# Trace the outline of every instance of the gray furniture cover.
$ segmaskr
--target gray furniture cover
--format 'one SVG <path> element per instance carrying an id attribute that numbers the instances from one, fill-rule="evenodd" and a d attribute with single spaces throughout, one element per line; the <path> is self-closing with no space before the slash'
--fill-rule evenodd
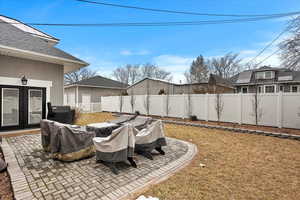
<path id="1" fill-rule="evenodd" d="M 7 168 L 7 164 L 1 157 L 0 160 L 0 172 L 2 172 L 6 170 Z"/>
<path id="2" fill-rule="evenodd" d="M 73 161 L 88 157 L 93 156 L 95 152 L 95 149 L 92 140 L 95 136 L 95 133 L 93 132 L 84 131 L 79 129 L 74 129 L 69 125 L 51 121 L 47 120 L 43 120 L 41 123 L 42 141 L 43 147 L 45 146 L 46 149 L 51 152 L 53 158 L 64 161 Z"/>
<path id="3" fill-rule="evenodd" d="M 124 123 L 128 121 L 132 120 L 137 117 L 136 116 L 136 115 L 122 115 L 120 116 L 116 119 L 108 121 L 109 123 L 113 123 L 118 124 Z"/>
<path id="4" fill-rule="evenodd" d="M 135 128 L 139 130 L 146 128 L 148 125 L 149 124 L 152 122 L 152 118 L 150 117 L 140 116 L 135 117 L 133 120 L 131 120 L 124 123 L 127 124 L 127 123 L 132 125 Z"/>
<path id="5" fill-rule="evenodd" d="M 115 130 L 114 129 L 111 135 L 107 137 L 95 137 L 93 140 L 96 150 L 96 161 L 116 162 L 120 162 L 127 161 L 128 157 L 134 157 L 135 138 L 133 130 L 134 130 L 132 125 L 128 124 L 125 125 Z"/>
<path id="6" fill-rule="evenodd" d="M 54 121 L 43 119 L 43 121 L 42 119 L 40 123 L 41 129 L 41 136 L 42 146 L 44 150 L 44 151 L 49 152 L 51 151 L 50 146 L 50 139 L 51 133 L 50 126 L 54 126 L 53 125 Z M 51 124 L 52 122 L 52 125 Z"/>
<path id="7" fill-rule="evenodd" d="M 136 128 L 135 133 L 136 137 L 135 138 L 136 142 L 135 143 L 135 147 L 136 151 L 146 151 L 151 152 L 153 149 L 162 147 L 167 145 L 164 132 L 163 124 L 161 120 L 159 120 L 152 123 L 146 128 L 139 131 Z"/>

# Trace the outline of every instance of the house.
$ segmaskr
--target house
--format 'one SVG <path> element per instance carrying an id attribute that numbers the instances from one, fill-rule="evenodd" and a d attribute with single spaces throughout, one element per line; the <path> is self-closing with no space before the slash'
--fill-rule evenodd
<path id="1" fill-rule="evenodd" d="M 88 106 L 92 103 L 100 103 L 101 101 L 101 97 L 104 96 L 109 96 L 124 95 L 126 92 L 127 85 L 117 81 L 100 76 L 96 76 L 91 78 L 79 81 L 69 85 L 64 86 L 65 96 L 65 104 L 70 105 L 76 107 L 82 107 L 83 105 L 83 109 L 87 109 L 89 108 L 84 108 L 84 106 Z"/>
<path id="2" fill-rule="evenodd" d="M 148 94 L 152 95 L 167 94 L 194 94 L 217 93 L 234 93 L 234 87 L 232 86 L 230 81 L 223 78 L 219 76 L 211 74 L 208 80 L 199 83 L 181 84 L 177 84 L 162 80 L 150 78 L 145 78 L 128 87 L 126 92 L 130 95 L 143 95 Z"/>
<path id="3" fill-rule="evenodd" d="M 265 93 L 288 92 L 300 92 L 300 71 L 294 71 L 289 69 L 283 68 L 275 68 L 267 66 L 264 66 L 257 69 L 249 70 L 244 71 L 236 75 L 231 78 L 232 83 L 235 87 L 236 93 L 255 93 L 256 90 L 259 93 Z"/>
<path id="4" fill-rule="evenodd" d="M 19 21 L 5 16 L 0 16 L 0 130 L 19 129 L 34 127 L 39 125 L 40 119 L 45 118 L 46 114 L 46 102 L 52 102 L 53 105 L 63 105 L 63 89 L 64 73 L 79 69 L 89 64 L 55 47 L 59 43 L 58 39 Z"/>

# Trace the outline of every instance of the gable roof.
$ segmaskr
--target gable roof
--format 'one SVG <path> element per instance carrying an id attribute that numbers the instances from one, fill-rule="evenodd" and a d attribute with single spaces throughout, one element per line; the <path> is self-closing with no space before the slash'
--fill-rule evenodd
<path id="1" fill-rule="evenodd" d="M 97 87 L 104 88 L 111 88 L 122 89 L 126 89 L 128 85 L 108 78 L 103 77 L 98 75 L 90 78 L 79 81 L 69 85 L 66 85 L 65 88 L 76 86 Z"/>
<path id="2" fill-rule="evenodd" d="M 275 80 L 276 78 L 275 82 L 287 82 L 285 81 L 292 82 L 300 82 L 300 71 L 295 71 L 285 68 L 277 68 L 268 66 L 264 66 L 257 69 L 246 70 L 239 73 L 230 78 L 231 82 L 236 85 L 243 84 L 243 85 L 248 84 L 254 84 L 255 82 L 255 80 L 254 73 L 258 72 L 269 71 L 275 71 L 276 73 Z M 260 83 L 268 82 L 268 80 L 264 80 Z"/>
<path id="3" fill-rule="evenodd" d="M 45 40 L 38 37 L 33 36 L 32 33 L 23 30 L 11 24 L 6 21 L 3 21 L 3 15 L 0 19 L 0 54 L 2 49 L 3 52 L 8 52 L 12 54 L 32 55 L 34 57 L 42 57 L 59 62 L 73 64 L 71 63 L 75 63 L 80 66 L 78 68 L 89 65 L 88 63 L 73 56 L 51 45 Z"/>

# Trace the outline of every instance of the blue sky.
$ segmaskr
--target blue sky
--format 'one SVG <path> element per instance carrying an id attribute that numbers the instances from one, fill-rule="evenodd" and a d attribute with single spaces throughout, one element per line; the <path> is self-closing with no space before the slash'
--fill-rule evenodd
<path id="1" fill-rule="evenodd" d="M 194 58 L 201 54 L 206 57 L 221 56 L 228 52 L 240 53 L 240 57 L 247 61 L 284 29 L 288 19 L 274 19 L 257 22 L 217 25 L 174 27 L 50 27 L 36 27 L 62 40 L 58 47 L 90 63 L 90 69 L 97 70 L 100 75 L 111 76 L 112 70 L 128 63 L 133 64 L 140 64 L 148 62 L 154 63 L 172 73 L 176 83 L 184 79 L 182 73 L 187 69 Z M 0 14 L 15 18 L 24 22 L 73 23 L 98 23 L 121 22 L 149 22 L 172 21 L 188 21 L 226 19 L 233 17 L 214 17 L 194 16 L 175 14 L 166 14 L 127 9 L 86 4 L 72 0 L 33 0 L 29 1 L 11 0 L 0 0 Z M 177 0 L 129 0 L 106 0 L 105 2 L 124 4 L 144 7 L 214 13 L 253 14 L 268 14 L 282 12 L 290 12 L 300 10 L 299 0 L 222 0 L 213 0 L 207 1 L 191 0 L 187 1 Z M 279 65 L 279 60 L 276 55 L 267 60 L 264 64 Z M 270 54 L 276 49 L 276 44 L 257 59 L 259 60 Z"/>

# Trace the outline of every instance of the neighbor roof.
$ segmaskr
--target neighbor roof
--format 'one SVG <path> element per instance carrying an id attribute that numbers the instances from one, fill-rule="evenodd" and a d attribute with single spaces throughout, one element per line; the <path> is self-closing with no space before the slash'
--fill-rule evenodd
<path id="1" fill-rule="evenodd" d="M 117 81 L 100 76 L 96 76 L 94 77 L 80 81 L 76 82 L 72 84 L 64 86 L 67 87 L 65 88 L 76 86 L 96 87 L 107 88 L 112 88 L 123 89 L 127 88 L 128 85 Z"/>
<path id="2" fill-rule="evenodd" d="M 63 60 L 67 62 L 74 63 L 78 64 L 82 66 L 86 66 L 89 64 L 59 49 L 51 45 L 46 41 L 39 37 L 35 37 L 30 33 L 17 27 L 10 24 L 3 20 L 3 15 L 0 19 L 0 48 L 4 51 L 16 51 L 25 52 L 29 54 L 44 56 L 47 56 L 52 59 Z"/>

